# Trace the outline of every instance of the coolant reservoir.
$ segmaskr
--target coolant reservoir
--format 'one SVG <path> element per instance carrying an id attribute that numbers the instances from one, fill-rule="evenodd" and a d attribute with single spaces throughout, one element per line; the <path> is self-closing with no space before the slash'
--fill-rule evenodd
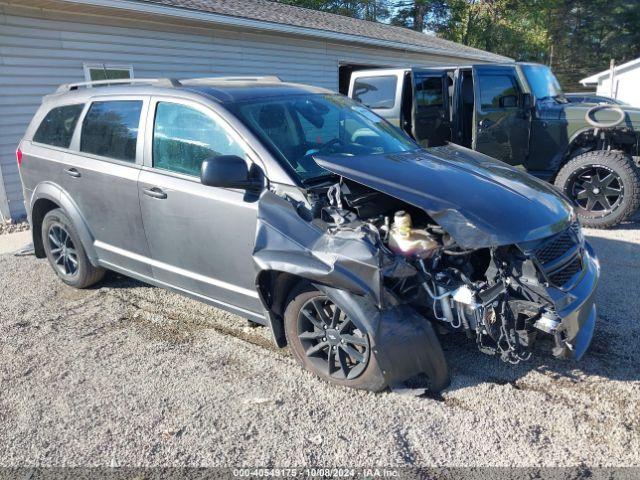
<path id="1" fill-rule="evenodd" d="M 425 229 L 412 229 L 412 221 L 410 215 L 404 211 L 397 211 L 394 216 L 394 222 L 389 233 L 388 247 L 394 252 L 406 256 L 414 256 L 422 258 L 430 257 L 438 247 L 438 243 L 433 238 Z"/>

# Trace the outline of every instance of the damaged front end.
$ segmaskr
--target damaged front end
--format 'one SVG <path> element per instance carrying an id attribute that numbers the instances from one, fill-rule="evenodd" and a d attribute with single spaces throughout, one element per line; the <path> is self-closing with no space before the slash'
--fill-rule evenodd
<path id="1" fill-rule="evenodd" d="M 585 242 L 578 224 L 572 222 L 571 210 L 557 194 L 527 178 L 528 188 L 541 190 L 548 212 L 536 211 L 534 234 L 520 223 L 520 231 L 512 224 L 502 232 L 489 229 L 491 219 L 481 213 L 490 209 L 479 200 L 475 212 L 472 201 L 434 201 L 433 192 L 439 189 L 406 181 L 401 186 L 385 180 L 381 165 L 367 169 L 367 176 L 340 168 L 339 162 L 318 161 L 325 168 L 338 174 L 336 181 L 301 190 L 271 190 L 261 196 L 254 258 L 259 269 L 258 287 L 277 341 L 282 345 L 282 336 L 278 335 L 282 316 L 273 293 L 260 280 L 265 272 L 281 272 L 307 280 L 342 309 L 371 341 L 371 352 L 387 384 L 396 384 L 422 372 L 429 376 L 432 390 L 444 388 L 448 381 L 446 363 L 435 331 L 465 333 L 483 353 L 499 356 L 504 362 L 517 363 L 530 358 L 537 335 L 545 335 L 554 341 L 553 354 L 562 357 L 581 358 L 590 343 L 596 319 L 594 296 L 600 268 L 591 247 Z M 530 209 L 522 192 L 515 191 L 519 175 L 498 165 L 494 171 L 506 176 L 508 184 L 503 190 Z M 494 197 L 501 190 L 499 181 L 482 172 L 483 182 L 491 179 Z M 428 201 L 420 201 L 421 192 L 431 192 Z M 344 160 L 352 167 L 358 163 L 353 158 Z M 423 156 L 410 162 L 426 162 Z M 370 173 L 381 167 L 380 176 Z"/>

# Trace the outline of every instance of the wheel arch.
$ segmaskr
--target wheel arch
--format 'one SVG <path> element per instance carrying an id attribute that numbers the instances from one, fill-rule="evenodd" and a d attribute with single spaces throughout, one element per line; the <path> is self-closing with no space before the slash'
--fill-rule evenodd
<path id="1" fill-rule="evenodd" d="M 35 254 L 37 258 L 44 258 L 45 254 L 41 231 L 43 219 L 48 212 L 54 209 L 59 208 L 63 210 L 72 222 L 74 227 L 80 238 L 85 251 L 92 265 L 98 266 L 98 258 L 94 246 L 94 238 L 89 229 L 87 224 L 74 201 L 71 198 L 59 185 L 51 182 L 42 182 L 35 188 L 30 201 L 30 213 L 32 232 L 32 236 Z"/>
<path id="2" fill-rule="evenodd" d="M 570 138 L 565 149 L 557 153 L 552 162 L 553 167 L 553 176 L 548 180 L 554 183 L 559 171 L 572 159 L 587 152 L 601 150 L 598 146 L 598 140 L 595 135 L 597 130 L 595 127 L 588 126 L 576 131 Z M 640 141 L 640 137 L 637 133 L 638 140 L 635 144 L 631 143 L 626 144 L 627 149 L 619 149 L 633 158 L 637 152 L 633 150 L 634 146 L 637 150 Z M 599 129 L 602 131 L 613 133 L 617 129 Z M 585 137 L 591 137 L 586 140 Z"/>
<path id="3" fill-rule="evenodd" d="M 284 312 L 291 292 L 297 284 L 305 282 L 312 283 L 310 279 L 305 277 L 280 270 L 261 270 L 256 277 L 256 287 L 261 301 L 265 310 L 268 324 L 272 332 L 276 345 L 281 348 L 285 347 L 287 344 L 284 328 Z"/>

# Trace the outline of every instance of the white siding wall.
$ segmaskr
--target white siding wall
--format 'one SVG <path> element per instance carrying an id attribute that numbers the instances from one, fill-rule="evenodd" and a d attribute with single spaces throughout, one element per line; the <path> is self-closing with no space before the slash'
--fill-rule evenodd
<path id="1" fill-rule="evenodd" d="M 614 80 L 614 89 L 613 94 L 617 99 L 636 107 L 640 107 L 640 88 L 637 87 L 640 85 L 640 66 L 636 66 L 623 72 L 616 73 Z M 608 76 L 599 82 L 597 89 L 598 95 L 611 96 L 611 85 L 610 78 Z"/>
<path id="2" fill-rule="evenodd" d="M 394 66 L 465 63 L 464 60 L 411 53 L 379 48 L 360 47 L 304 38 L 214 27 L 182 27 L 152 23 L 129 22 L 118 19 L 22 8 L 5 4 L 0 0 L 0 167 L 8 204 L 8 209 L 0 186 L 0 207 L 2 215 L 16 218 L 24 214 L 19 176 L 14 153 L 18 142 L 43 96 L 51 92 L 61 83 L 83 81 L 83 63 L 132 64 L 135 77 L 170 77 L 179 78 L 222 75 L 278 75 L 284 80 L 312 84 L 338 90 L 338 64 L 344 62 Z"/>

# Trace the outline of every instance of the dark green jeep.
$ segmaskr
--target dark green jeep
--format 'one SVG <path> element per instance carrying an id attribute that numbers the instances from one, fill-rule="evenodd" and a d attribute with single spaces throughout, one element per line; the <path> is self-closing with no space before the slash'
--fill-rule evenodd
<path id="1" fill-rule="evenodd" d="M 470 148 L 513 165 L 521 166 L 533 175 L 555 183 L 573 202 L 584 226 L 603 228 L 613 226 L 627 219 L 635 212 L 640 202 L 640 176 L 638 167 L 640 140 L 640 110 L 624 106 L 571 103 L 566 100 L 557 80 L 549 68 L 540 64 L 516 63 L 512 64 L 487 64 L 464 67 L 445 67 L 363 70 L 352 73 L 349 95 L 410 134 L 422 145 L 432 147 L 451 142 Z"/>

